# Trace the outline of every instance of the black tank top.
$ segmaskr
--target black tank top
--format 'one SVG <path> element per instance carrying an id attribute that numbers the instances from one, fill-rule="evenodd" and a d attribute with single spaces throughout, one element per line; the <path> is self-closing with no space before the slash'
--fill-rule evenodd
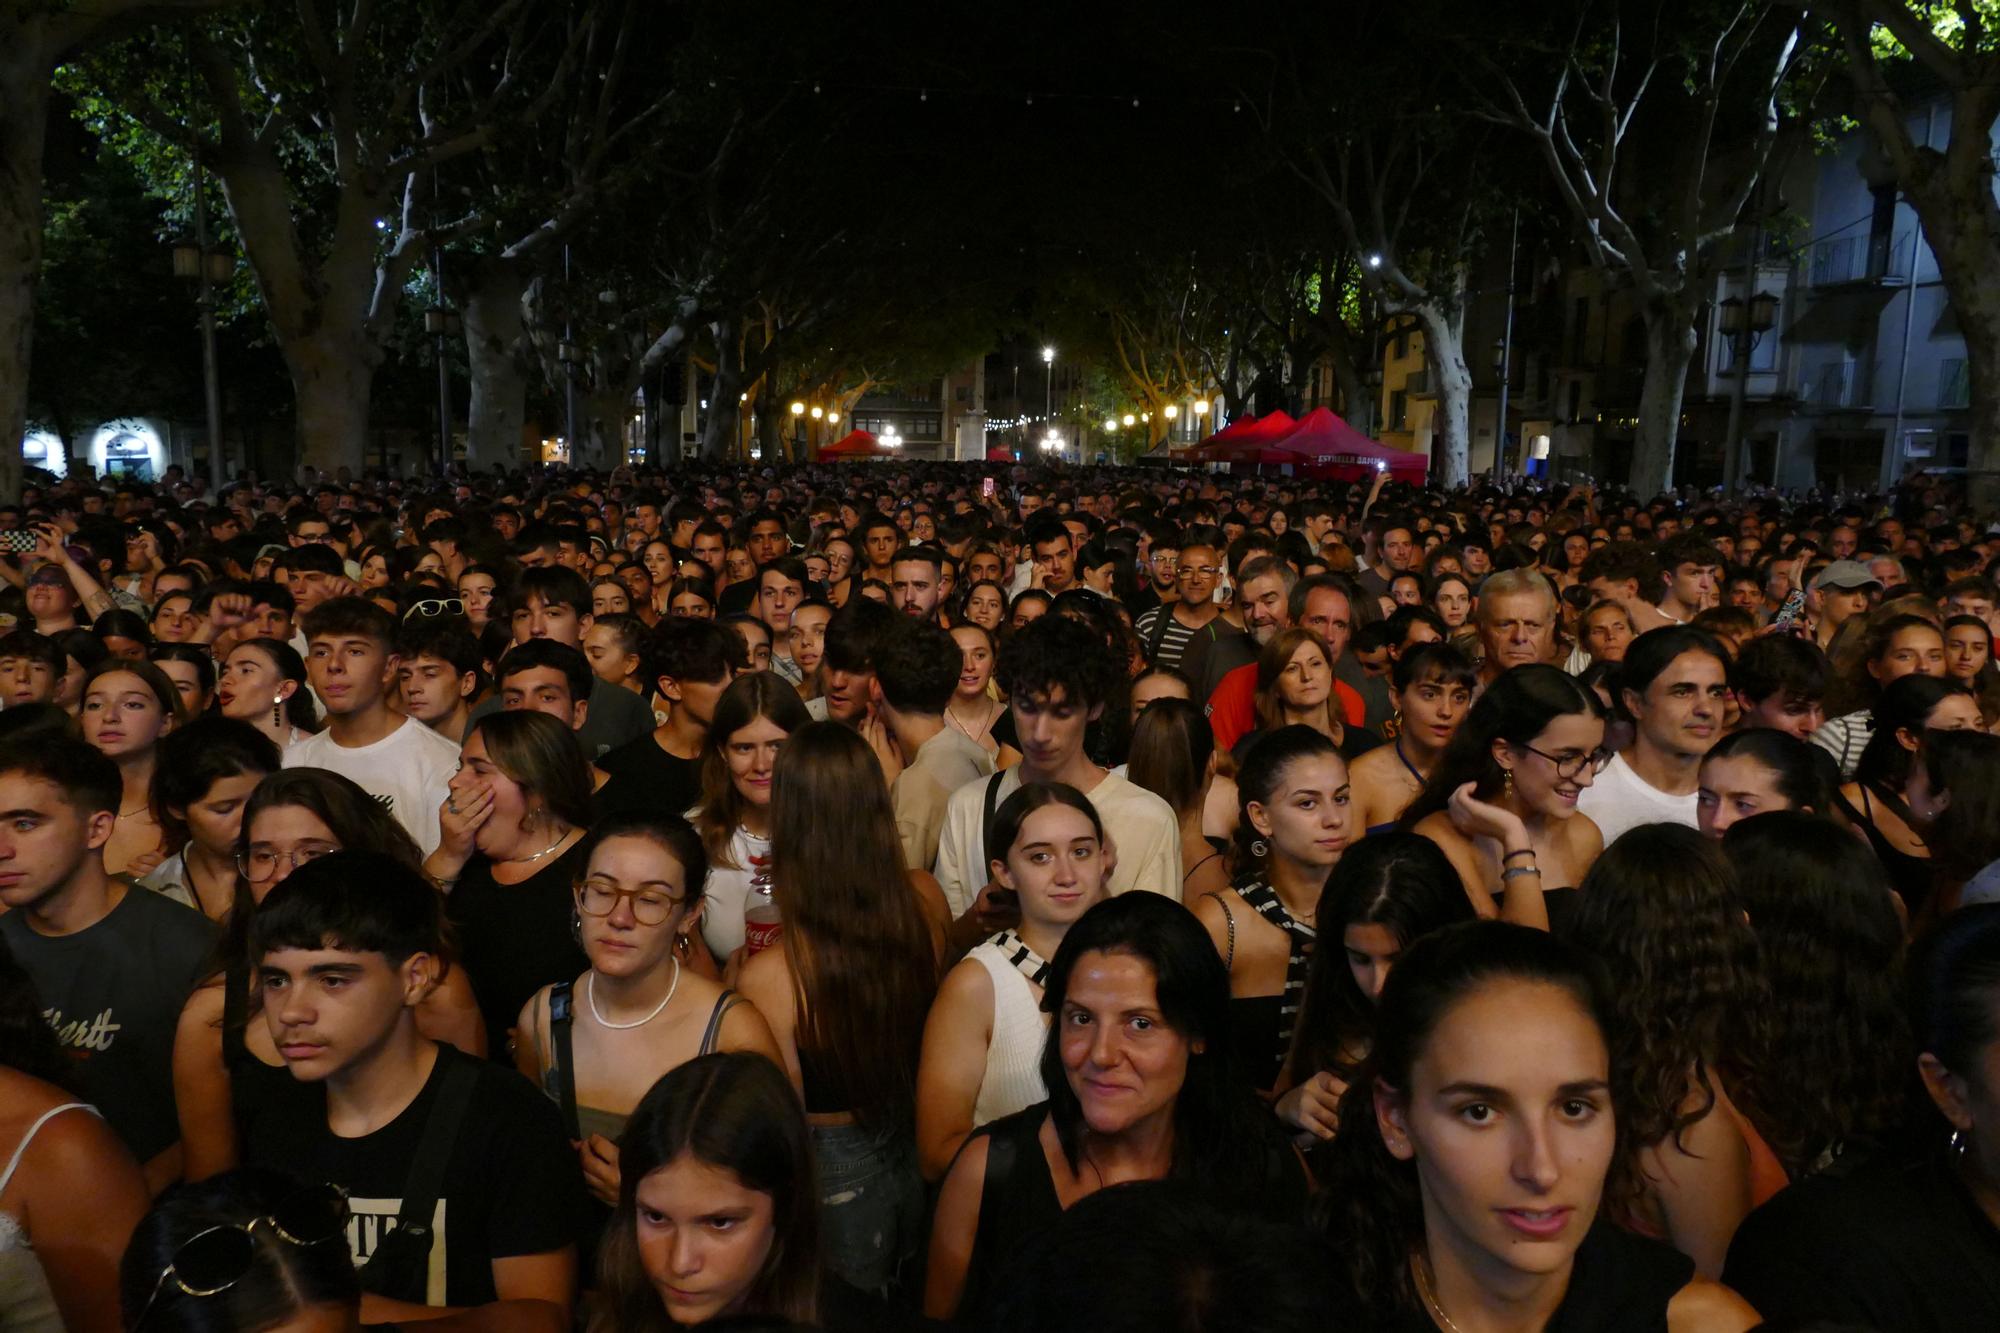
<path id="1" fill-rule="evenodd" d="M 1576 1253 L 1568 1291 L 1542 1333 L 1668 1333 L 1667 1308 L 1674 1296 L 1694 1278 L 1694 1262 L 1668 1245 L 1630 1233 L 1601 1218 L 1596 1221 Z M 1436 1333 L 1437 1325 L 1425 1310 L 1402 1308 L 1390 1316 L 1352 1324 L 1391 1333 Z"/>
<path id="2" fill-rule="evenodd" d="M 233 966 L 224 973 L 224 1007 L 222 1037 L 222 1059 L 230 1078 L 231 1106 L 240 1142 L 246 1142 L 249 1126 L 265 1113 L 283 1113 L 295 1097 L 296 1082 L 285 1065 L 269 1066 L 248 1050 L 244 1036 L 250 1018 L 248 1002 L 250 980 L 247 967 Z"/>
<path id="3" fill-rule="evenodd" d="M 1841 810 L 1862 832 L 1876 855 L 1893 887 L 1902 899 L 1910 917 L 1914 920 L 1930 894 L 1933 878 L 1931 858 L 1912 855 L 1897 847 L 1876 825 L 1872 816 L 1873 801 L 1868 787 L 1860 786 L 1862 806 L 1858 811 L 1842 794 L 1836 793 L 1835 802 Z M 1906 811 L 1895 810 L 1900 817 Z"/>

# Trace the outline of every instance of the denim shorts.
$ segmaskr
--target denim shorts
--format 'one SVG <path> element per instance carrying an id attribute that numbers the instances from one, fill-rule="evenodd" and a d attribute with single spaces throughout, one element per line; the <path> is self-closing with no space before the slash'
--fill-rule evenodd
<path id="1" fill-rule="evenodd" d="M 923 1229 L 924 1191 L 911 1129 L 907 1126 L 883 1132 L 851 1124 L 812 1127 L 820 1195 L 823 1255 L 827 1268 L 851 1285 L 865 1292 L 887 1294 L 921 1246 Z"/>

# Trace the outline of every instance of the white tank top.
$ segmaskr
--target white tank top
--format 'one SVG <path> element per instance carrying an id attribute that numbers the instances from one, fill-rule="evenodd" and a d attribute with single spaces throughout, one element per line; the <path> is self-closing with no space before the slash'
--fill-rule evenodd
<path id="1" fill-rule="evenodd" d="M 966 956 L 977 961 L 988 971 L 994 994 L 992 1033 L 974 1112 L 975 1128 L 1045 1100 L 1047 1095 L 1039 1067 L 1049 1023 L 1027 978 L 1014 967 L 1006 954 L 989 941 L 976 946 Z"/>

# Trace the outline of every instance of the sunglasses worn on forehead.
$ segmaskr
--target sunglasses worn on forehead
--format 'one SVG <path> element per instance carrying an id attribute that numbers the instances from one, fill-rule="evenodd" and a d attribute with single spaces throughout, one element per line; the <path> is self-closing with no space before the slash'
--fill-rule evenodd
<path id="1" fill-rule="evenodd" d="M 413 618 L 431 618 L 450 615 L 463 615 L 466 611 L 466 605 L 462 598 L 453 598 L 420 600 L 412 605 L 403 618 L 406 622 Z"/>

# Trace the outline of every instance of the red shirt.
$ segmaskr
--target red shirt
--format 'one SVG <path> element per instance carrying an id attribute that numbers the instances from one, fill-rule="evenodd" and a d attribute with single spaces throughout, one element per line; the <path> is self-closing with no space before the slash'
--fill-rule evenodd
<path id="1" fill-rule="evenodd" d="M 1217 748 L 1228 751 L 1244 736 L 1258 727 L 1255 709 L 1257 665 L 1253 662 L 1227 672 L 1207 702 L 1207 712 Z M 1334 679 L 1333 686 L 1345 724 L 1358 728 L 1364 726 L 1365 706 L 1358 692 L 1344 682 Z"/>

